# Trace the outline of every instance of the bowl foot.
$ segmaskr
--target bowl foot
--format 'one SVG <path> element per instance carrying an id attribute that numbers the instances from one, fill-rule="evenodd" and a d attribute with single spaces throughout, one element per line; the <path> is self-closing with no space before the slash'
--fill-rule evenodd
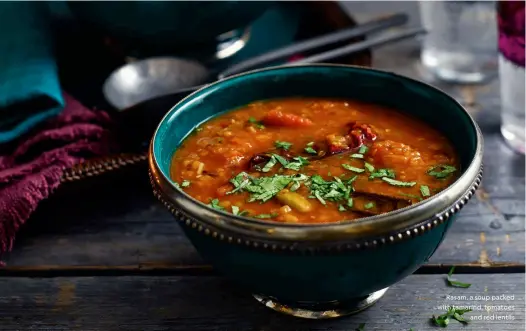
<path id="1" fill-rule="evenodd" d="M 297 317 L 309 319 L 324 319 L 335 318 L 355 314 L 371 306 L 379 300 L 384 295 L 388 288 L 385 288 L 368 295 L 357 299 L 344 302 L 336 301 L 319 303 L 317 302 L 300 302 L 290 303 L 280 302 L 278 299 L 261 295 L 253 295 L 258 301 L 267 307 L 281 313 Z"/>

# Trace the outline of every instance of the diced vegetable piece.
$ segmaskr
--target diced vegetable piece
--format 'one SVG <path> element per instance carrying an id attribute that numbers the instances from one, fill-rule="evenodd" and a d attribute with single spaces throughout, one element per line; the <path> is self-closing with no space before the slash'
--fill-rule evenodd
<path id="1" fill-rule="evenodd" d="M 299 194 L 295 192 L 291 192 L 288 190 L 281 190 L 276 196 L 278 200 L 282 203 L 291 207 L 291 208 L 303 213 L 310 212 L 313 208 L 312 204 L 305 198 Z"/>

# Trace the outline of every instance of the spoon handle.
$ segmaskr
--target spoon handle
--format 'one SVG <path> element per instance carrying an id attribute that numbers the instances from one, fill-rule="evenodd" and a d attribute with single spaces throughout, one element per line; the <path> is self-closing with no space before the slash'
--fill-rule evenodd
<path id="1" fill-rule="evenodd" d="M 220 79 L 252 69 L 256 68 L 268 63 L 292 56 L 292 55 L 351 39 L 365 34 L 374 32 L 405 24 L 408 20 L 408 15 L 400 13 L 384 17 L 378 18 L 370 22 L 360 25 L 340 30 L 327 34 L 309 39 L 272 51 L 263 54 L 239 63 L 233 65 L 221 72 L 217 77 Z"/>
<path id="2" fill-rule="evenodd" d="M 421 34 L 425 34 L 426 30 L 422 28 L 412 28 L 404 31 L 376 37 L 358 43 L 352 44 L 321 53 L 286 64 L 284 66 L 289 66 L 314 63 L 321 63 L 325 61 L 335 59 L 345 55 L 347 55 L 363 51 L 370 48 L 377 47 L 385 45 L 414 37 Z"/>

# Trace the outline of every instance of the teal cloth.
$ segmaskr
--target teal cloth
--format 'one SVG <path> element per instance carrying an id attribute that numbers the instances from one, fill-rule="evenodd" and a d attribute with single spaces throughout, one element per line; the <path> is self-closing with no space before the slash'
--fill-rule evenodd
<path id="1" fill-rule="evenodd" d="M 43 121 L 60 113 L 64 105 L 58 74 L 53 52 L 53 42 L 49 22 L 48 8 L 46 2 L 0 2 L 0 143 L 11 141 L 22 135 Z"/>

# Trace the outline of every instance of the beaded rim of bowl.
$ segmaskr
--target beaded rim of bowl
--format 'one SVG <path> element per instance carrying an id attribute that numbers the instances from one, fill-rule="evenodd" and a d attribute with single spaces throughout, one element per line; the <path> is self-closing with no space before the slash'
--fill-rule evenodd
<path id="1" fill-rule="evenodd" d="M 373 247 L 388 243 L 394 243 L 420 235 L 444 223 L 464 206 L 472 196 L 481 182 L 483 169 L 482 163 L 483 139 L 480 129 L 468 112 L 454 99 L 442 91 L 426 83 L 390 72 L 358 66 L 334 64 L 310 64 L 304 65 L 286 66 L 290 68 L 309 67 L 351 68 L 376 72 L 425 86 L 444 95 L 464 111 L 464 115 L 470 120 L 476 134 L 476 148 L 472 161 L 461 176 L 450 186 L 433 197 L 404 208 L 387 213 L 363 218 L 359 220 L 317 224 L 289 224 L 253 219 L 215 210 L 196 200 L 175 186 L 160 168 L 153 151 L 159 129 L 172 112 L 180 104 L 214 88 L 215 86 L 240 77 L 273 70 L 282 70 L 285 66 L 273 67 L 255 70 L 230 77 L 206 86 L 183 99 L 167 113 L 159 125 L 151 141 L 148 160 L 151 180 L 155 194 L 175 216 L 187 226 L 224 241 L 258 247 L 289 250 L 318 249 L 326 250 L 357 249 Z"/>
<path id="2" fill-rule="evenodd" d="M 222 230 L 212 225 L 207 222 L 191 216 L 180 208 L 178 208 L 168 201 L 169 198 L 161 191 L 151 171 L 149 173 L 154 195 L 172 214 L 179 222 L 183 226 L 193 229 L 200 233 L 218 240 L 234 244 L 243 245 L 248 247 L 268 249 L 273 250 L 310 252 L 313 253 L 321 251 L 334 251 L 357 250 L 377 247 L 407 240 L 424 234 L 430 231 L 446 222 L 463 208 L 475 193 L 481 182 L 483 171 L 482 165 L 479 174 L 466 194 L 456 201 L 443 211 L 432 218 L 416 224 L 408 228 L 401 230 L 370 238 L 366 238 L 344 242 L 339 241 L 331 242 L 324 242 L 320 245 L 316 242 L 283 241 L 275 240 L 264 240 Z"/>

